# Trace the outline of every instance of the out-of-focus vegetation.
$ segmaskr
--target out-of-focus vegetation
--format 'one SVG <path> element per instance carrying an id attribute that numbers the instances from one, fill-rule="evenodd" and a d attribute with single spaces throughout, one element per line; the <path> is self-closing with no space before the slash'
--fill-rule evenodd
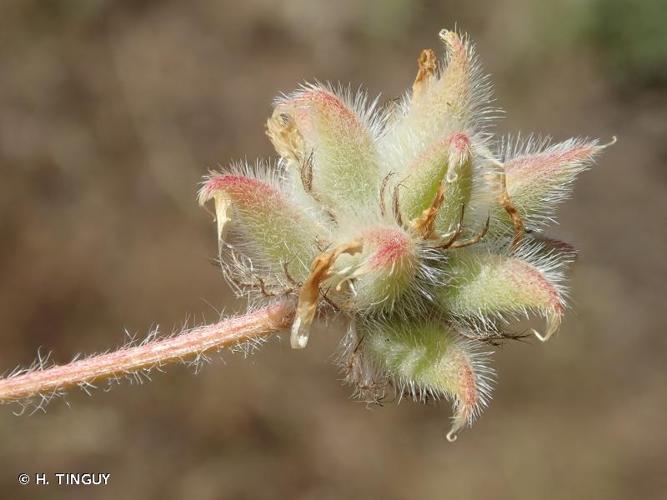
<path id="1" fill-rule="evenodd" d="M 615 79 L 630 87 L 639 85 L 662 86 L 667 84 L 667 30 L 665 23 L 667 14 L 664 0 L 645 0 L 638 2 L 623 0 L 596 0 L 592 13 L 589 34 L 593 39 L 604 63 Z"/>

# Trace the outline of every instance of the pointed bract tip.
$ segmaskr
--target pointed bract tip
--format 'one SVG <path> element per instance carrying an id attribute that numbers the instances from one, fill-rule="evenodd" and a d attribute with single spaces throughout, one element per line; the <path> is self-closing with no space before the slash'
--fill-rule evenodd
<path id="1" fill-rule="evenodd" d="M 455 425 L 450 429 L 446 435 L 446 437 L 447 441 L 451 443 L 455 442 L 458 438 L 457 432 L 460 430 L 460 425 Z"/>
<path id="2" fill-rule="evenodd" d="M 221 195 L 214 196 L 215 210 L 215 216 L 217 228 L 217 234 L 219 243 L 223 240 L 224 233 L 224 229 L 227 223 L 230 219 L 229 213 L 231 205 L 231 201 L 229 197 Z"/>
<path id="3" fill-rule="evenodd" d="M 448 50 L 456 50 L 460 48 L 464 48 L 464 42 L 461 37 L 457 32 L 452 30 L 442 29 L 439 33 L 439 37 L 446 45 Z"/>
<path id="4" fill-rule="evenodd" d="M 535 329 L 532 330 L 533 334 L 543 343 L 548 341 L 558 329 L 560 325 L 562 318 L 563 312 L 561 307 L 555 311 L 546 315 L 546 319 L 547 323 L 545 332 L 546 333 L 542 334 Z"/>
<path id="5" fill-rule="evenodd" d="M 611 146 L 617 143 L 618 139 L 616 135 L 613 135 L 610 141 L 607 143 L 600 145 L 600 148 L 603 149 L 607 147 Z"/>
<path id="6" fill-rule="evenodd" d="M 308 343 L 310 331 L 309 328 L 309 324 L 304 324 L 301 317 L 297 316 L 294 321 L 291 328 L 290 344 L 293 349 L 302 349 L 306 347 Z"/>
<path id="7" fill-rule="evenodd" d="M 471 146 L 470 137 L 466 134 L 462 132 L 457 132 L 450 137 L 449 167 L 447 171 L 445 179 L 447 183 L 454 183 L 458 179 L 459 173 L 465 164 L 471 160 Z"/>
<path id="8" fill-rule="evenodd" d="M 441 29 L 438 34 L 439 37 L 443 42 L 447 42 L 447 40 L 450 35 L 451 31 L 447 29 Z"/>
<path id="9" fill-rule="evenodd" d="M 218 240 L 220 243 L 223 239 L 224 229 L 230 218 L 229 214 L 231 205 L 231 199 L 218 187 L 223 176 L 211 176 L 202 186 L 198 194 L 198 201 L 201 207 L 212 199 L 214 200 L 215 216 Z"/>

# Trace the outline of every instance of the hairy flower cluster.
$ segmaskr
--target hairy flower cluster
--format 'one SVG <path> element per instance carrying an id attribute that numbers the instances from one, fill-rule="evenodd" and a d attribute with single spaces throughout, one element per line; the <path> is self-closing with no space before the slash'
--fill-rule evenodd
<path id="1" fill-rule="evenodd" d="M 380 401 L 388 388 L 420 400 L 445 397 L 453 402 L 454 412 L 450 441 L 464 424 L 471 424 L 489 400 L 493 375 L 484 346 L 507 337 L 503 330 L 511 319 L 532 314 L 545 318 L 545 330 L 535 334 L 546 341 L 559 326 L 565 307 L 564 271 L 575 254 L 569 245 L 539 236 L 544 226 L 554 220 L 554 208 L 569 195 L 574 178 L 589 166 L 602 147 L 595 141 L 573 139 L 557 144 L 538 139 L 496 139 L 489 130 L 498 110 L 492 109 L 490 84 L 481 71 L 471 42 L 456 32 L 444 30 L 440 33 L 447 54 L 440 64 L 432 50 L 423 50 L 413 88 L 400 100 L 382 108 L 363 93 L 311 83 L 276 99 L 274 112 L 267 122 L 267 133 L 281 159 L 275 164 L 236 165 L 207 177 L 199 193 L 200 203 L 214 200 L 223 271 L 237 292 L 256 302 L 292 295 L 297 305 L 291 332 L 291 346 L 305 348 L 316 315 L 336 314 L 347 319 L 350 327 L 341 344 L 340 363 L 356 395 L 369 401 Z"/>

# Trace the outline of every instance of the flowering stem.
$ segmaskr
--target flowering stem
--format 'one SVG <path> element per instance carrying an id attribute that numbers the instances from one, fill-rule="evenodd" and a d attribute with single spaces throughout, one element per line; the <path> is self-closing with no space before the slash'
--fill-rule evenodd
<path id="1" fill-rule="evenodd" d="M 85 385 L 98 381 L 134 373 L 138 370 L 147 369 L 195 357 L 209 351 L 276 333 L 290 326 L 294 312 L 294 304 L 290 301 L 282 301 L 244 315 L 228 318 L 216 323 L 195 328 L 175 336 L 152 341 L 139 345 L 121 348 L 115 351 L 62 365 L 20 373 L 0 380 L 0 404 L 29 398 L 34 396 L 56 394 L 69 387 L 76 385 Z"/>

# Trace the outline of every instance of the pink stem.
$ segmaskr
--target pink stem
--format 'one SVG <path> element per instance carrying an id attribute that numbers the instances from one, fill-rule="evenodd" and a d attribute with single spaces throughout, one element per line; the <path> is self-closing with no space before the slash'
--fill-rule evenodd
<path id="1" fill-rule="evenodd" d="M 202 353 L 247 340 L 276 333 L 290 326 L 294 312 L 294 304 L 289 301 L 283 301 L 245 315 L 229 318 L 214 324 L 198 327 L 175 336 L 153 341 L 137 346 L 121 348 L 116 351 L 61 365 L 26 372 L 18 375 L 0 379 L 0 403 L 14 401 L 38 395 L 49 395 L 71 386 L 124 375 L 157 366 L 194 357 Z"/>

